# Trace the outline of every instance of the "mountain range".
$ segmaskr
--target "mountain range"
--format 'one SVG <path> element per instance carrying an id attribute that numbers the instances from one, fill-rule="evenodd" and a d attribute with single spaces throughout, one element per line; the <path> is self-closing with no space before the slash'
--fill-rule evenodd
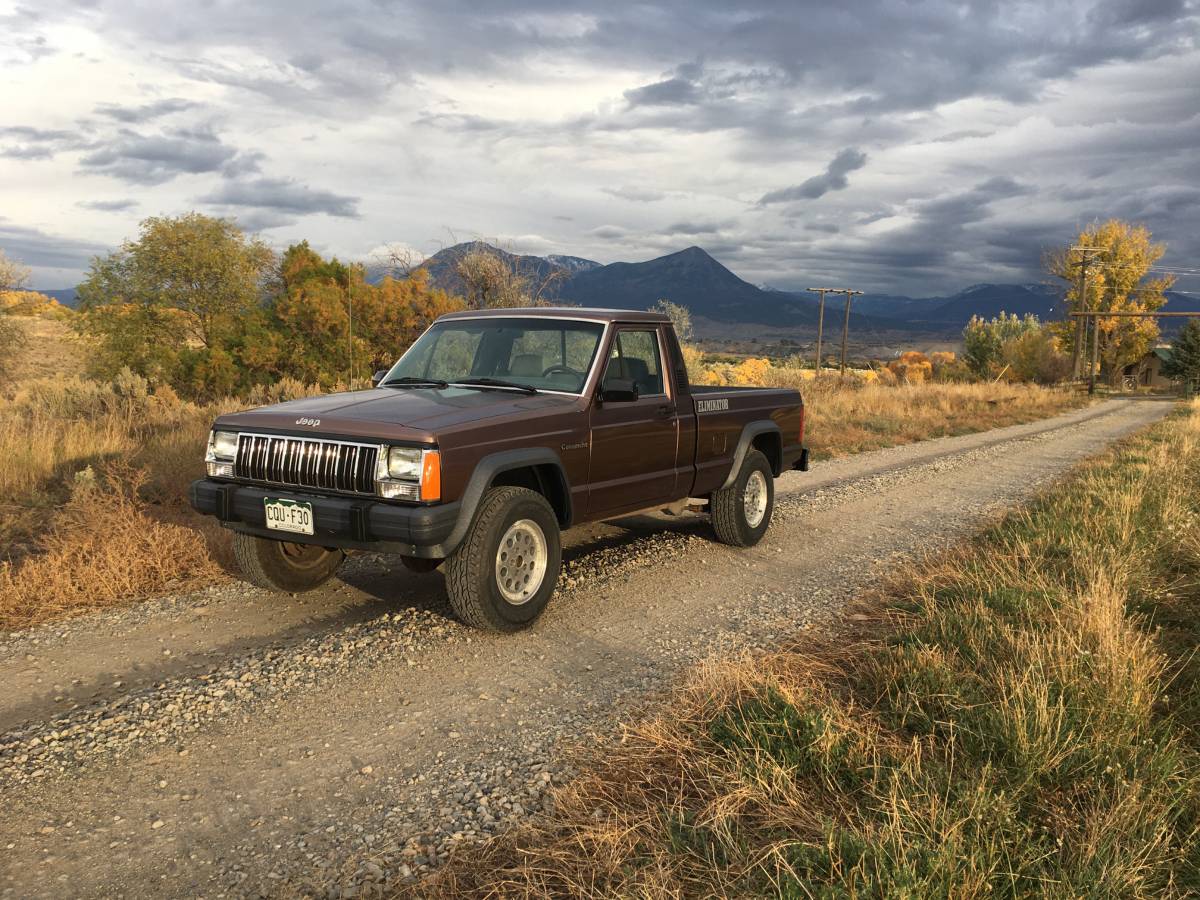
<path id="1" fill-rule="evenodd" d="M 744 281 L 701 248 L 695 246 L 640 263 L 617 262 L 605 265 L 579 257 L 514 255 L 481 242 L 467 242 L 441 250 L 422 263 L 434 285 L 459 293 L 463 284 L 456 271 L 458 261 L 470 251 L 482 248 L 499 255 L 516 271 L 526 276 L 543 297 L 585 306 L 643 310 L 662 298 L 686 306 L 694 316 L 720 323 L 747 323 L 807 329 L 817 324 L 818 302 L 813 293 L 772 290 Z M 901 295 L 867 294 L 853 298 L 851 324 L 856 333 L 896 331 L 955 334 L 975 315 L 989 319 L 1003 312 L 1021 315 L 1032 314 L 1045 321 L 1062 318 L 1063 288 L 1048 284 L 975 284 L 950 296 L 915 298 Z M 840 327 L 843 304 L 841 295 L 826 295 L 826 328 Z M 1169 291 L 1167 307 L 1173 311 L 1200 311 L 1200 300 Z M 1164 332 L 1174 332 L 1185 319 L 1161 319 Z"/>
<path id="2" fill-rule="evenodd" d="M 482 249 L 499 256 L 509 268 L 527 278 L 538 297 L 583 306 L 645 310 L 661 298 L 686 306 L 695 318 L 714 324 L 705 329 L 718 332 L 720 324 L 736 323 L 811 331 L 818 320 L 818 302 L 814 294 L 777 290 L 748 283 L 696 245 L 643 262 L 616 262 L 607 265 L 581 257 L 565 255 L 520 255 L 477 241 L 452 245 L 427 258 L 419 267 L 427 272 L 431 283 L 453 293 L 465 294 L 465 286 L 458 272 L 458 264 L 470 251 Z M 918 298 L 901 295 L 869 294 L 854 297 L 850 325 L 856 334 L 894 332 L 957 335 L 973 315 L 991 318 L 1001 313 L 1032 314 L 1045 321 L 1062 318 L 1063 288 L 1055 284 L 976 284 L 952 295 Z M 1166 310 L 1200 312 L 1200 299 L 1168 290 Z M 825 329 L 840 329 L 844 301 L 840 295 L 827 295 Z M 66 305 L 75 306 L 75 289 L 42 291 Z M 1163 333 L 1174 334 L 1187 319 L 1171 318 L 1159 320 Z"/>

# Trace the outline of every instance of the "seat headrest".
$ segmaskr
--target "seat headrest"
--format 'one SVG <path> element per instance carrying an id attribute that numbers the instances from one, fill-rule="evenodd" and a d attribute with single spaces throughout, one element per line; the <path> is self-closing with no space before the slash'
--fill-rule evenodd
<path id="1" fill-rule="evenodd" d="M 515 376 L 541 376 L 545 369 L 543 362 L 543 355 L 531 353 L 529 354 L 518 354 L 512 361 L 509 374 Z"/>

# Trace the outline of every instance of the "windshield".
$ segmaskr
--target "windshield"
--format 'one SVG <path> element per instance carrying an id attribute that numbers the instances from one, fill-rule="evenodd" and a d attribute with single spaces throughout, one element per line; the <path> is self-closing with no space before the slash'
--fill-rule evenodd
<path id="1" fill-rule="evenodd" d="M 603 332 L 602 324 L 551 318 L 489 318 L 450 320 L 434 324 L 397 362 L 382 381 L 383 385 L 403 379 L 427 379 L 452 383 L 481 378 L 500 379 L 544 390 L 581 393 Z"/>

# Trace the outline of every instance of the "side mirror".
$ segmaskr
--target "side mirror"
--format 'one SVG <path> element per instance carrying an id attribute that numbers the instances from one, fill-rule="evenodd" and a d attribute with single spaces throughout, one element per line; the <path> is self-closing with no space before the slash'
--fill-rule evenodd
<path id="1" fill-rule="evenodd" d="M 388 373 L 388 370 L 377 370 L 371 378 L 371 384 L 373 388 L 378 387 Z"/>
<path id="2" fill-rule="evenodd" d="M 633 402 L 639 400 L 639 393 L 636 383 L 631 379 L 610 378 L 603 382 L 600 398 L 603 402 Z"/>

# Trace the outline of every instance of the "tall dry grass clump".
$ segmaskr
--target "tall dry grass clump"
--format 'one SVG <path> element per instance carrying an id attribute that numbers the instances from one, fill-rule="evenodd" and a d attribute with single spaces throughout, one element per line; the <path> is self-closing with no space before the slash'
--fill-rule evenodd
<path id="1" fill-rule="evenodd" d="M 170 590 L 202 586 L 220 578 L 229 555 L 227 536 L 212 520 L 194 514 L 186 502 L 187 485 L 202 474 L 205 439 L 214 418 L 222 412 L 312 394 L 315 390 L 288 379 L 246 398 L 199 404 L 182 400 L 168 387 L 153 388 L 144 378 L 125 371 L 108 383 L 75 377 L 26 381 L 0 402 L 0 628 L 19 628 L 87 609 L 128 602 Z"/>
<path id="2" fill-rule="evenodd" d="M 658 714 L 604 743 L 584 765 L 586 774 L 555 795 L 556 812 L 477 850 L 464 851 L 433 881 L 406 890 L 424 896 L 1145 897 L 1194 896 L 1200 889 L 1200 668 L 1196 661 L 1200 614 L 1200 406 L 1194 406 L 1086 467 L 1069 482 L 993 527 L 968 545 L 914 568 L 880 596 L 838 641 L 807 642 L 775 654 L 706 666 L 695 673 Z"/>
<path id="3" fill-rule="evenodd" d="M 118 604 L 147 595 L 214 582 L 223 576 L 221 563 L 228 555 L 220 529 L 199 521 L 176 520 L 151 509 L 142 498 L 147 476 L 146 470 L 114 464 L 103 468 L 98 476 L 89 467 L 76 475 L 69 498 L 59 508 L 26 556 L 18 563 L 0 562 L 0 625 L 17 628 L 79 612 Z"/>

